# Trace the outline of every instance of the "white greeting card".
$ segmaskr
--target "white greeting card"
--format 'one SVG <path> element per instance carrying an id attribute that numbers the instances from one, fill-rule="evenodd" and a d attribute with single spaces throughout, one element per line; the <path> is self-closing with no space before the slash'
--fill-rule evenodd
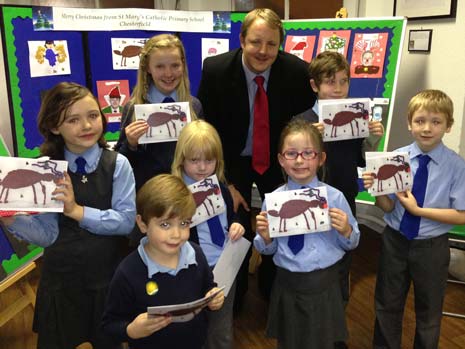
<path id="1" fill-rule="evenodd" d="M 323 139 L 325 142 L 345 140 L 345 139 L 364 138 L 369 136 L 368 124 L 370 115 L 370 98 L 361 98 L 359 99 L 331 99 L 318 101 L 318 108 L 319 122 L 324 124 L 324 130 Z"/>
<path id="2" fill-rule="evenodd" d="M 265 199 L 269 226 L 270 238 L 317 232 L 329 230 L 330 226 L 329 210 L 327 200 L 327 192 L 326 187 L 315 187 L 289 191 L 277 192 L 265 194 Z"/>
<path id="3" fill-rule="evenodd" d="M 197 208 L 192 219 L 191 228 L 213 217 L 225 212 L 226 208 L 218 180 L 215 174 L 188 186 L 193 195 Z"/>
<path id="4" fill-rule="evenodd" d="M 22 211 L 45 212 L 63 212 L 63 202 L 59 201 L 53 200 L 52 192 L 56 189 L 56 185 L 55 181 L 63 177 L 64 173 L 67 169 L 67 161 L 61 161 L 51 160 L 45 157 L 37 159 L 9 157 L 0 157 L 0 210 L 5 211 Z"/>
<path id="5" fill-rule="evenodd" d="M 369 193 L 374 196 L 389 194 L 397 192 L 401 192 L 411 188 L 413 180 L 411 175 L 410 162 L 409 156 L 407 152 L 366 152 L 366 172 L 372 172 L 374 179 L 372 187 L 368 189 Z"/>
<path id="6" fill-rule="evenodd" d="M 153 143 L 162 142 L 177 141 L 179 135 L 182 129 L 187 123 L 191 122 L 191 118 L 189 104 L 188 102 L 175 102 L 173 103 L 143 104 L 136 104 L 134 110 L 136 120 L 142 120 L 146 121 L 149 127 L 146 133 L 139 138 L 139 144 Z"/>

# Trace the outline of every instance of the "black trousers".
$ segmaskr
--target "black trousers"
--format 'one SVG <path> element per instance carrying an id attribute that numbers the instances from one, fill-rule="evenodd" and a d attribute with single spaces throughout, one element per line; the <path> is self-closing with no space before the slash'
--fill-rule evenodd
<path id="1" fill-rule="evenodd" d="M 447 279 L 450 254 L 447 234 L 435 238 L 420 240 L 408 240 L 399 232 L 388 226 L 383 231 L 381 252 L 378 269 L 375 296 L 375 307 L 376 317 L 373 344 L 374 348 L 401 348 L 402 324 L 405 303 L 411 282 L 413 282 L 415 303 L 416 325 L 414 348 L 434 349 L 438 348 L 443 303 Z"/>
<path id="2" fill-rule="evenodd" d="M 271 167 L 262 175 L 259 174 L 252 169 L 251 158 L 246 156 L 241 158 L 237 165 L 243 175 L 233 183 L 236 189 L 240 191 L 247 203 L 251 206 L 252 190 L 253 183 L 255 183 L 263 201 L 265 193 L 269 193 L 273 191 L 285 181 L 280 168 L 276 165 Z M 258 287 L 260 292 L 265 299 L 269 299 L 276 271 L 275 265 L 272 260 L 272 256 L 262 256 L 262 262 L 258 271 Z M 251 254 L 250 249 L 242 265 L 237 277 L 237 285 L 235 306 L 236 310 L 241 305 L 242 299 L 246 292 L 248 287 L 248 271 L 249 261 Z M 244 237 L 252 241 L 256 232 L 252 231 L 251 220 L 256 218 L 251 216 L 251 213 L 242 210 L 241 222 L 244 222 L 245 233 Z"/>

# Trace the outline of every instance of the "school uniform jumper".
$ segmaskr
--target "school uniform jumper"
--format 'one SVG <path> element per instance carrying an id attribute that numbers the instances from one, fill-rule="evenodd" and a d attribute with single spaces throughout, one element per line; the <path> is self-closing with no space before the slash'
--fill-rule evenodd
<path id="1" fill-rule="evenodd" d="M 269 245 L 265 245 L 264 241 L 258 233 L 254 240 L 254 245 L 260 253 L 269 255 L 274 254 L 273 260 L 277 267 L 277 272 L 272 291 L 269 309 L 267 329 L 267 335 L 278 339 L 278 348 L 292 349 L 311 348 L 319 349 L 334 348 L 334 342 L 347 340 L 347 331 L 341 294 L 338 278 L 338 261 L 342 258 L 346 251 L 353 249 L 358 245 L 360 234 L 357 222 L 351 213 L 347 201 L 339 190 L 320 181 L 316 177 L 304 186 L 312 188 L 322 186 L 327 188 L 329 208 L 336 207 L 344 211 L 348 214 L 352 232 L 349 238 L 344 237 L 332 228 L 327 231 L 305 234 L 303 248 L 295 256 L 288 246 L 289 237 L 275 237 Z M 301 185 L 296 183 L 289 179 L 288 183 L 278 188 L 275 192 L 301 189 Z M 264 203 L 262 210 L 267 210 Z"/>
<path id="2" fill-rule="evenodd" d="M 375 348 L 401 348 L 402 324 L 405 301 L 412 281 L 413 282 L 415 295 L 416 329 L 414 343 L 415 348 L 433 349 L 438 347 L 443 304 L 450 258 L 450 252 L 447 234 L 454 226 L 427 219 L 421 218 L 418 236 L 409 241 L 399 229 L 405 210 L 394 195 L 389 195 L 395 203 L 394 210 L 384 215 L 384 219 L 387 224 L 382 236 L 382 245 L 378 269 L 375 296 L 375 305 L 376 319 L 373 344 Z M 423 207 L 465 210 L 465 160 L 441 142 L 436 148 L 427 153 L 431 159 L 428 165 L 428 179 Z M 409 152 L 412 177 L 417 172 L 419 162 L 418 157 L 422 152 L 415 142 L 397 150 Z"/>
<path id="3" fill-rule="evenodd" d="M 126 331 L 127 326 L 140 314 L 147 312 L 147 307 L 152 306 L 179 304 L 193 301 L 204 297 L 209 290 L 214 287 L 213 276 L 203 253 L 198 245 L 187 241 L 181 248 L 178 266 L 175 270 L 161 266 L 151 260 L 147 255 L 143 247 L 148 241 L 146 236 L 140 242 L 139 247 L 124 259 L 116 271 L 110 286 L 102 324 L 104 331 L 120 342 L 127 341 L 130 348 L 145 349 L 161 348 L 180 349 L 201 349 L 205 341 L 207 332 L 207 321 L 205 308 L 189 322 L 175 322 L 145 338 L 135 339 L 129 338 Z M 156 291 L 149 295 L 146 286 L 149 281 L 157 284 Z"/>

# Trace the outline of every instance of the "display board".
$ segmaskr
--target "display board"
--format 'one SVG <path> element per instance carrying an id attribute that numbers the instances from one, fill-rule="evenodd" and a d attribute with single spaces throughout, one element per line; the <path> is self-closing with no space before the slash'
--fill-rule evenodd
<path id="1" fill-rule="evenodd" d="M 146 39 L 162 32 L 135 30 L 91 31 L 86 28 L 75 27 L 75 31 L 35 31 L 33 27 L 32 7 L 14 7 L 4 5 L 2 9 L 2 27 L 10 110 L 12 122 L 15 155 L 23 157 L 33 157 L 39 154 L 38 146 L 42 143 L 42 138 L 37 129 L 36 120 L 40 106 L 41 96 L 48 89 L 61 81 L 73 81 L 86 85 L 97 95 L 97 82 L 111 80 L 128 82 L 130 95 L 137 79 L 137 69 L 128 70 L 116 69 L 112 63 L 112 40 L 129 38 L 135 42 L 134 46 L 142 46 Z M 318 53 L 321 48 L 338 50 L 343 53 L 353 65 L 353 70 L 350 88 L 350 97 L 386 98 L 391 104 L 385 108 L 391 113 L 400 56 L 406 21 L 402 18 L 358 19 L 339 19 L 283 21 L 286 34 L 283 49 L 309 61 Z M 227 49 L 233 49 L 240 46 L 239 37 L 240 29 L 245 13 L 230 13 L 230 30 L 226 32 L 177 32 L 185 46 L 192 94 L 196 95 L 201 76 L 202 60 L 205 56 L 205 40 L 217 39 L 226 41 Z M 42 76 L 33 76 L 35 71 L 33 64 L 42 51 L 43 58 L 47 59 L 47 52 L 55 52 L 60 43 L 64 43 L 68 68 L 61 68 L 64 72 L 53 73 L 47 72 Z M 373 68 L 368 68 L 371 74 L 355 74 L 358 65 L 356 56 L 360 56 L 366 51 L 371 51 L 377 61 L 378 69 L 376 74 L 372 74 Z M 119 122 L 109 122 L 106 137 L 109 140 L 116 140 L 119 134 Z M 390 115 L 384 121 L 388 131 Z M 381 150 L 384 146 L 384 138 L 379 146 Z M 48 45 L 52 41 L 54 46 Z"/>
<path id="2" fill-rule="evenodd" d="M 73 81 L 87 86 L 97 95 L 98 81 L 128 81 L 129 88 L 128 97 L 137 81 L 137 69 L 127 70 L 115 69 L 111 52 L 115 50 L 111 44 L 112 40 L 128 38 L 134 43 L 130 46 L 142 46 L 145 39 L 164 31 L 134 30 L 92 31 L 93 26 L 81 27 L 77 26 L 67 30 L 35 31 L 33 25 L 33 8 L 1 5 L 1 29 L 14 147 L 14 155 L 22 157 L 38 157 L 42 138 L 38 132 L 36 122 L 43 93 L 57 83 L 63 81 Z M 346 56 L 351 65 L 350 97 L 365 97 L 387 99 L 383 121 L 389 134 L 391 117 L 406 23 L 405 18 L 390 18 L 323 19 L 313 20 L 283 21 L 286 37 L 282 48 L 310 62 L 322 48 L 337 50 Z M 202 60 L 208 48 L 208 55 L 221 53 L 207 47 L 208 43 L 225 45 L 221 48 L 228 50 L 240 47 L 239 32 L 246 13 L 227 13 L 231 30 L 219 32 L 187 32 L 171 27 L 170 32 L 179 35 L 185 47 L 192 94 L 196 95 L 201 76 Z M 39 247 L 21 243 L 1 230 L 0 235 L 0 259 L 2 264 L 0 279 L 39 255 L 43 251 Z M 114 141 L 119 136 L 119 124 L 115 122 L 109 124 L 106 138 Z M 215 26 L 224 26 L 222 17 L 215 13 Z M 361 193 L 357 199 L 372 201 L 371 197 L 366 193 Z M 378 149 L 384 150 L 384 137 Z M 120 65 L 126 63 L 122 54 Z M 38 67 L 37 62 L 43 62 Z"/>

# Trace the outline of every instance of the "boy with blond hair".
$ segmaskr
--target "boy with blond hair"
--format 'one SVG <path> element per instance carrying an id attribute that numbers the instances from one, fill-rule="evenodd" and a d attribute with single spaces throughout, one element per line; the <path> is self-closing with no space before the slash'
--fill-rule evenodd
<path id="1" fill-rule="evenodd" d="M 382 236 L 382 246 L 378 270 L 375 297 L 375 306 L 376 318 L 373 344 L 375 348 L 401 348 L 402 324 L 404 305 L 412 281 L 414 285 L 416 321 L 416 330 L 413 348 L 438 348 L 443 302 L 445 292 L 450 254 L 447 234 L 453 226 L 465 224 L 465 160 L 442 143 L 443 136 L 450 131 L 453 124 L 453 102 L 444 92 L 437 90 L 424 90 L 413 97 L 408 104 L 408 127 L 414 139 L 413 143 L 397 150 L 408 152 L 413 177 L 413 188 L 404 192 L 376 197 L 376 205 L 385 212 L 384 219 L 387 224 Z M 364 172 L 363 176 L 365 188 L 373 186 L 373 174 Z"/>

